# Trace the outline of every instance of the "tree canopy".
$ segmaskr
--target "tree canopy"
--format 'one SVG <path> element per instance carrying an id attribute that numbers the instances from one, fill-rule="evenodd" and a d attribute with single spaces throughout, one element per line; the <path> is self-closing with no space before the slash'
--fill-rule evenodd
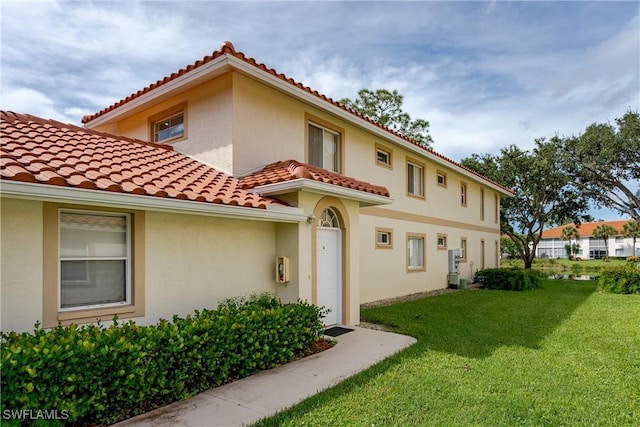
<path id="1" fill-rule="evenodd" d="M 358 93 L 358 98 L 352 101 L 348 98 L 341 99 L 340 102 L 346 106 L 390 129 L 397 132 L 419 144 L 426 147 L 431 147 L 433 141 L 429 131 L 430 124 L 427 120 L 421 119 L 412 120 L 409 114 L 402 110 L 403 96 L 396 90 L 390 91 L 386 89 L 378 89 L 374 91 L 367 89 L 361 89 Z"/>
<path id="2" fill-rule="evenodd" d="M 568 175 L 573 177 L 578 188 L 599 205 L 611 208 L 640 222 L 640 114 L 630 111 L 615 120 L 616 125 L 594 123 L 586 128 L 585 132 L 578 136 L 556 140 L 559 145 L 558 151 L 562 156 L 562 167 Z"/>
<path id="3" fill-rule="evenodd" d="M 582 218 L 588 207 L 588 201 L 575 186 L 572 179 L 561 168 L 556 137 L 550 141 L 540 138 L 535 141 L 535 149 L 528 151 L 523 150 L 514 145 L 502 149 L 499 155 L 475 154 L 462 160 L 462 164 L 490 178 L 515 192 L 515 196 L 503 198 L 501 204 L 501 232 L 507 235 L 513 240 L 519 255 L 523 260 L 526 268 L 531 268 L 537 247 L 544 227 L 548 225 L 562 224 L 567 218 Z"/>

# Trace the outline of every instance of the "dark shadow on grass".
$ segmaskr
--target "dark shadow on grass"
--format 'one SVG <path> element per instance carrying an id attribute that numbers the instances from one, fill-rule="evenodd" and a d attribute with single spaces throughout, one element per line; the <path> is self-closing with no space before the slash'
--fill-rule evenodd
<path id="1" fill-rule="evenodd" d="M 480 358 L 488 356 L 502 346 L 520 346 L 530 348 L 538 348 L 543 339 L 574 312 L 596 289 L 595 282 L 558 281 L 545 281 L 544 289 L 524 292 L 479 290 L 456 292 L 390 306 L 367 309 L 363 310 L 361 316 L 364 321 L 387 325 L 392 331 L 417 337 L 419 348 L 445 352 L 467 357 Z"/>

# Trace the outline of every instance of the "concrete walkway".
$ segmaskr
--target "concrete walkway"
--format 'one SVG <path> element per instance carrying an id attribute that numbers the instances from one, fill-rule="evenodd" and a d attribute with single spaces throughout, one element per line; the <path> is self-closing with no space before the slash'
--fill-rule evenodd
<path id="1" fill-rule="evenodd" d="M 324 389 L 328 388 L 384 359 L 416 342 L 414 338 L 392 333 L 356 327 L 354 331 L 336 337 L 337 344 L 328 350 L 252 376 L 201 393 L 190 399 L 172 404 L 117 424 L 121 427 L 142 426 L 241 426 L 248 425 L 292 406 Z"/>

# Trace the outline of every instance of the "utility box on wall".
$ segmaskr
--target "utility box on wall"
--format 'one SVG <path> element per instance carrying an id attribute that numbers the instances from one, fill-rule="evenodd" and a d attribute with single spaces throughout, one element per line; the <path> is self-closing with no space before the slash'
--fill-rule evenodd
<path id="1" fill-rule="evenodd" d="M 290 262 L 288 257 L 278 256 L 276 259 L 276 283 L 288 283 L 290 280 Z"/>
<path id="2" fill-rule="evenodd" d="M 449 270 L 447 279 L 448 286 L 451 288 L 458 288 L 459 275 L 460 249 L 448 249 L 448 270 Z"/>

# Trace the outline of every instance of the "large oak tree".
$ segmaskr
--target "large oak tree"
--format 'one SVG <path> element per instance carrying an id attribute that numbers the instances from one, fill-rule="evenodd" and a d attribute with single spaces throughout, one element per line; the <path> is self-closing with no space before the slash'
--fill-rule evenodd
<path id="1" fill-rule="evenodd" d="M 498 155 L 485 154 L 481 155 L 475 154 L 460 161 L 463 165 L 492 179 L 515 192 L 515 196 L 503 198 L 501 202 L 501 232 L 512 239 L 519 255 L 523 260 L 526 268 L 531 268 L 543 229 L 547 226 L 561 224 L 568 218 L 582 218 L 588 207 L 588 202 L 574 184 L 574 180 L 564 172 L 561 166 L 557 138 L 547 141 L 543 138 L 536 140 L 535 147 L 529 151 L 523 150 L 514 145 L 502 149 Z"/>
<path id="2" fill-rule="evenodd" d="M 615 125 L 609 123 L 603 124 L 593 123 L 579 136 L 558 140 L 559 152 L 562 156 L 562 169 L 573 178 L 575 183 L 584 193 L 598 204 L 615 210 L 640 222 L 640 114 L 630 111 L 615 120 Z"/>

